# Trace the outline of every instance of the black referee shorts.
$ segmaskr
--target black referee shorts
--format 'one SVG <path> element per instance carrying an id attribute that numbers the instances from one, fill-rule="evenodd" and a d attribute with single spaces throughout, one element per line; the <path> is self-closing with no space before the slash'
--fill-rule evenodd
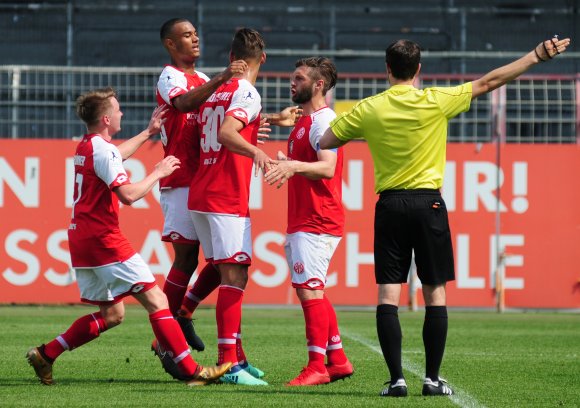
<path id="1" fill-rule="evenodd" d="M 375 231 L 374 242 L 375 276 L 377 284 L 391 284 L 407 282 L 408 275 L 414 249 L 418 277 L 423 284 L 435 285 L 444 283 L 455 279 L 453 250 L 446 206 L 438 190 L 419 189 L 415 190 L 388 190 L 381 192 L 375 211 Z"/>

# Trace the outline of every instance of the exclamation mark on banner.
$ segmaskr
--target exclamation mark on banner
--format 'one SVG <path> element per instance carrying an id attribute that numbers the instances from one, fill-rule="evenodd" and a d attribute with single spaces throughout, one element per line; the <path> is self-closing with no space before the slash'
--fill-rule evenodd
<path id="1" fill-rule="evenodd" d="M 527 197 L 528 190 L 527 171 L 527 162 L 515 162 L 513 165 L 513 193 L 514 197 L 512 201 L 512 208 L 514 212 L 521 214 L 527 211 L 529 204 Z"/>

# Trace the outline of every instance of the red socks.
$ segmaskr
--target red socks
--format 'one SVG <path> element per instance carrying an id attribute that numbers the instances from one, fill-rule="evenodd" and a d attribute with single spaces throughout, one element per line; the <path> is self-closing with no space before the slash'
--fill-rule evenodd
<path id="1" fill-rule="evenodd" d="M 185 295 L 191 276 L 192 275 L 172 267 L 169 272 L 164 285 L 163 290 L 167 297 L 169 305 L 169 309 L 174 316 L 177 315 Z"/>
<path id="2" fill-rule="evenodd" d="M 218 332 L 218 364 L 229 362 L 236 364 L 238 360 L 236 348 L 238 331 L 241 325 L 243 290 L 232 286 L 220 286 L 219 289 L 216 307 L 216 317 Z"/>
<path id="3" fill-rule="evenodd" d="M 326 370 L 324 363 L 326 352 L 329 327 L 329 318 L 324 299 L 312 299 L 301 302 L 305 320 L 308 353 L 309 359 L 308 366 L 319 372 L 324 373 Z"/>
<path id="4" fill-rule="evenodd" d="M 78 319 L 71 325 L 67 331 L 56 338 L 52 341 L 46 344 L 43 351 L 49 359 L 54 360 L 66 350 L 72 350 L 81 346 L 97 338 L 99 334 L 107 330 L 106 324 L 99 311 L 96 313 L 86 315 Z"/>
<path id="5" fill-rule="evenodd" d="M 183 299 L 180 314 L 189 318 L 201 301 L 202 301 L 208 296 L 220 285 L 221 281 L 220 275 L 212 263 L 208 263 L 202 270 L 193 286 Z"/>
<path id="6" fill-rule="evenodd" d="M 190 355 L 190 350 L 187 344 L 184 336 L 178 324 L 173 317 L 169 309 L 163 309 L 149 315 L 149 319 L 155 336 L 163 348 L 172 354 L 174 360 L 184 374 L 188 376 L 193 375 L 198 365 Z"/>
<path id="7" fill-rule="evenodd" d="M 343 349 L 336 315 L 335 311 L 326 294 L 323 299 L 325 304 L 329 320 L 328 333 L 327 356 L 329 364 L 335 365 L 341 365 L 348 361 Z"/>

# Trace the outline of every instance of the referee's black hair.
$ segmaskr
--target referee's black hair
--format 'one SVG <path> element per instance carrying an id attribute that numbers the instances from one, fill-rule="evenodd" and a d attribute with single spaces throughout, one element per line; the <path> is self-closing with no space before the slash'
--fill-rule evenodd
<path id="1" fill-rule="evenodd" d="M 388 64 L 391 74 L 396 78 L 402 80 L 408 80 L 413 78 L 417 71 L 420 61 L 421 55 L 420 46 L 416 43 L 410 40 L 401 39 L 389 45 L 386 50 L 386 63 Z"/>

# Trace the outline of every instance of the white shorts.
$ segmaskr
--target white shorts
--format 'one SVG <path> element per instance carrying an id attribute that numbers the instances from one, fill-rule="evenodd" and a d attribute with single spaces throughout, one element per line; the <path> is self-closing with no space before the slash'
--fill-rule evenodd
<path id="1" fill-rule="evenodd" d="M 198 244 L 199 240 L 187 206 L 188 201 L 189 187 L 178 187 L 180 188 L 162 189 L 160 193 L 160 203 L 162 208 L 164 219 L 164 225 L 162 235 L 163 241 L 187 244 Z"/>
<path id="2" fill-rule="evenodd" d="M 156 285 L 155 278 L 147 265 L 139 254 L 136 254 L 126 261 L 105 266 L 93 268 L 75 268 L 76 279 L 80 292 L 81 301 L 94 304 L 116 303 L 122 300 L 126 296 L 144 292 Z"/>
<path id="3" fill-rule="evenodd" d="M 342 237 L 323 234 L 318 234 L 303 232 L 296 232 L 286 236 L 285 250 L 288 264 L 291 270 L 292 284 L 293 288 L 299 288 L 317 290 L 322 290 L 325 286 L 327 273 L 330 261 Z"/>
<path id="4" fill-rule="evenodd" d="M 251 221 L 249 217 L 241 217 L 224 214 L 206 213 L 194 211 L 189 211 L 196 229 L 206 260 L 217 264 L 222 263 L 230 263 L 250 265 L 252 254 L 251 225 Z"/>

